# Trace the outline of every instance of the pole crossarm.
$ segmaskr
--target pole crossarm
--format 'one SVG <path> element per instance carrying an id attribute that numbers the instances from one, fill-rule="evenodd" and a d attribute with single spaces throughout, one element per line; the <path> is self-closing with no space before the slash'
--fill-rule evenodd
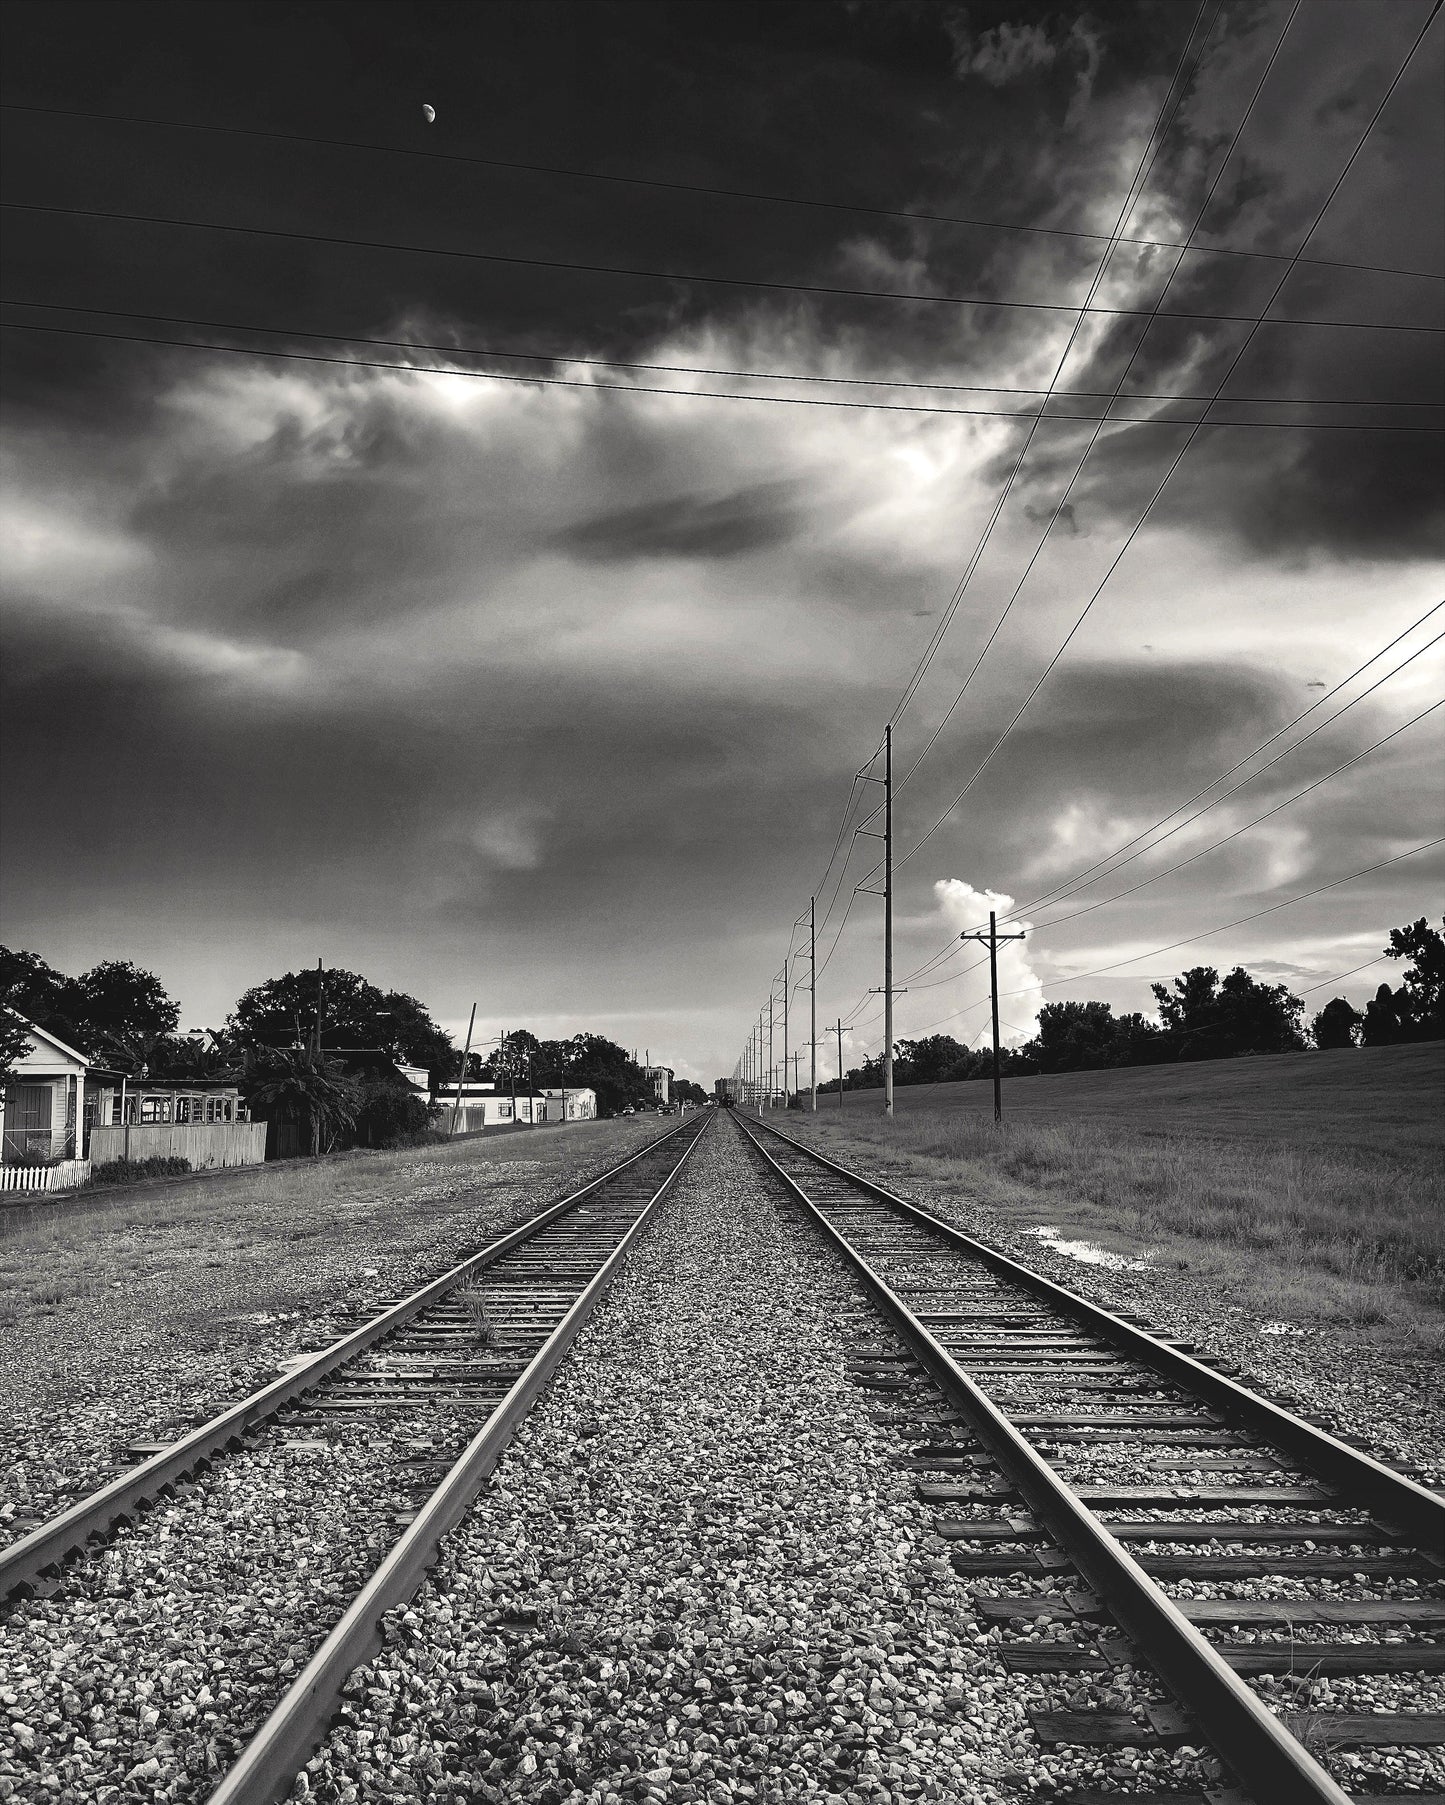
<path id="1" fill-rule="evenodd" d="M 991 1000 L 992 1006 L 992 1069 L 994 1096 L 994 1118 L 996 1123 L 1002 1122 L 1002 1106 L 998 994 L 997 947 L 1000 942 L 1021 941 L 1026 938 L 1026 931 L 1000 935 L 996 927 L 996 912 L 990 910 L 988 931 L 967 931 L 960 934 L 960 940 L 976 940 L 989 946 Z"/>

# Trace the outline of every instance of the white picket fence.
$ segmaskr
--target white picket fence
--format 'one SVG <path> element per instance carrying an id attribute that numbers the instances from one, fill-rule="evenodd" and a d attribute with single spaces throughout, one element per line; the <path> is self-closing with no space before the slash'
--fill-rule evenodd
<path id="1" fill-rule="evenodd" d="M 89 1159 L 64 1161 L 52 1166 L 26 1166 L 10 1165 L 0 1166 L 0 1192 L 52 1192 L 76 1188 L 90 1177 L 91 1163 Z"/>

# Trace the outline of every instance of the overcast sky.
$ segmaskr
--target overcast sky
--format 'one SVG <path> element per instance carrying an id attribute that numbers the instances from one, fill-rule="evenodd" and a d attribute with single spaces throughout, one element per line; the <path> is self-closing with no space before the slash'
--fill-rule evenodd
<path id="1" fill-rule="evenodd" d="M 1146 1008 L 1149 980 L 1205 962 L 1306 988 L 1375 956 L 1390 926 L 1442 908 L 1440 847 L 1236 927 L 1224 925 L 1393 858 L 1441 834 L 1441 713 L 1404 727 L 1442 694 L 1439 648 L 1442 586 L 1440 433 L 1440 387 L 1442 20 L 1435 20 L 1317 227 L 1315 221 L 1431 12 L 1423 0 L 1217 0 L 1097 5 L 855 3 L 78 6 L 11 4 L 5 95 L 7 302 L 5 342 L 3 937 L 69 970 L 124 956 L 158 971 L 192 1024 L 218 1024 L 243 987 L 321 957 L 417 995 L 459 1037 L 474 999 L 487 1029 L 601 1030 L 706 1082 L 730 1068 L 833 848 L 850 790 L 928 648 L 1027 441 L 1008 500 L 894 740 L 900 780 L 923 750 L 1044 541 L 989 653 L 896 805 L 900 982 L 1003 897 L 1033 928 L 1004 966 L 1008 1033 L 1026 1034 L 1043 999 L 1080 995 Z M 1029 906 L 1184 802 L 1324 696 L 1267 758 L 1385 676 L 1372 695 L 1154 852 L 1055 907 Z M 820 1020 L 849 1016 L 848 1063 L 877 1047 L 882 905 L 861 894 L 819 980 Z M 1105 427 L 1066 417 L 1037 427 L 996 415 L 1034 405 L 1063 360 L 1058 412 L 1090 414 L 1111 392 L 1252 398 L 1216 413 L 1254 425 Z M 987 1027 L 970 956 L 924 973 L 897 1006 L 897 1034 Z M 551 377 L 552 386 L 139 344 L 86 331 Z M 1398 739 L 1176 874 L 1049 929 L 1230 834 L 1402 726 Z M 1126 235 L 1267 256 L 1115 247 L 1088 318 L 1078 314 L 1145 161 Z M 959 807 L 919 845 L 1013 716 L 1103 581 L 1057 665 Z M 839 203 L 822 208 L 499 166 L 499 162 Z M 820 941 L 819 966 L 878 842 L 859 840 Z M 344 335 L 490 351 L 486 358 L 368 348 Z M 1306 999 L 1368 995 L 1394 968 L 1379 965 Z M 263 228 L 282 237 L 94 217 L 99 212 Z M 1160 423 L 1203 411 L 1148 398 L 1127 411 Z M 1054 229 L 1047 234 L 895 216 L 904 212 Z M 1181 449 L 1185 456 L 1111 575 L 1113 563 Z M 180 131 L 74 113 L 243 128 Z"/>

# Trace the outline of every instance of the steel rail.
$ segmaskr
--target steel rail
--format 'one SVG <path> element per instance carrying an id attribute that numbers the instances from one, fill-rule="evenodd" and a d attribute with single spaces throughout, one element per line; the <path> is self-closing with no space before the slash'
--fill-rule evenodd
<path id="1" fill-rule="evenodd" d="M 1115 1537 L 1033 1447 L 764 1146 L 750 1127 L 738 1121 L 751 1143 L 851 1267 L 906 1344 L 999 1463 L 1044 1528 L 1061 1547 L 1181 1705 L 1236 1774 L 1252 1798 L 1274 1805 L 1349 1805 L 1350 1796 L 1254 1694 Z M 889 1204 L 903 1201 L 770 1127 L 771 1133 Z M 941 1228 L 925 1211 L 917 1217 Z M 970 1252 L 979 1245 L 959 1236 Z"/>
<path id="2" fill-rule="evenodd" d="M 195 1471 L 381 1339 L 401 1328 L 429 1305 L 530 1238 L 686 1128 L 685 1122 L 650 1142 L 573 1193 L 551 1205 L 341 1339 L 317 1351 L 299 1365 L 81 1499 L 0 1552 L 0 1600 L 33 1583 L 95 1537 L 105 1536 L 134 1512 Z"/>
<path id="3" fill-rule="evenodd" d="M 710 1125 L 710 1112 L 643 1210 L 370 1579 L 211 1795 L 210 1805 L 269 1805 L 289 1791 L 294 1776 L 326 1733 L 352 1671 L 383 1647 L 382 1615 L 413 1597 L 435 1559 L 442 1539 L 460 1522 L 509 1442 L 518 1423 L 527 1415 Z M 672 1137 L 664 1136 L 645 1152 Z"/>
<path id="4" fill-rule="evenodd" d="M 989 1269 L 1086 1322 L 1090 1329 L 1126 1353 L 1285 1451 L 1322 1479 L 1430 1552 L 1445 1550 L 1445 1499 L 1301 1417 L 1124 1319 L 979 1241 L 945 1221 L 768 1124 L 758 1124 L 808 1158 L 854 1184 L 985 1264 Z"/>

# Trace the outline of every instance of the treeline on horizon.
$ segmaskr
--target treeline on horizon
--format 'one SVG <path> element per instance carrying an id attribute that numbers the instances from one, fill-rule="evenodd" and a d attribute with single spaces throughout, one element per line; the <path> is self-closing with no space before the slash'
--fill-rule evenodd
<path id="1" fill-rule="evenodd" d="M 462 1073 L 463 1054 L 418 999 L 341 968 L 301 970 L 266 980 L 242 993 L 221 1030 L 180 1035 L 180 1006 L 155 975 L 128 961 L 104 961 L 75 978 L 59 972 L 34 952 L 0 947 L 0 1006 L 11 1013 L 0 1021 L 0 1084 L 8 1083 L 29 1041 L 17 1016 L 53 1034 L 105 1069 L 160 1081 L 231 1080 L 257 1115 L 302 1121 L 315 1152 L 343 1145 L 394 1146 L 429 1133 L 435 1113 L 393 1071 L 356 1069 L 355 1053 L 380 1053 L 393 1064 L 424 1068 L 439 1101 Z M 466 1057 L 466 1082 L 493 1082 L 500 1091 L 566 1086 L 595 1090 L 600 1116 L 653 1102 L 653 1085 L 627 1051 L 602 1035 L 586 1033 L 549 1041 L 521 1028 Z M 677 1080 L 672 1089 L 685 1101 L 702 1103 L 707 1094 L 691 1081 Z"/>
<path id="2" fill-rule="evenodd" d="M 1160 1009 L 1157 1020 L 1134 1011 L 1117 1017 L 1107 1002 L 1070 1000 L 1043 1005 L 1035 1037 L 1020 1047 L 1001 1049 L 1000 1070 L 1011 1075 L 1034 1075 L 1359 1046 L 1376 1046 L 1445 1038 L 1445 938 L 1423 918 L 1390 932 L 1386 957 L 1407 961 L 1398 987 L 1383 982 L 1361 1013 L 1343 997 L 1335 997 L 1304 1026 L 1305 1004 L 1284 985 L 1262 985 L 1240 966 L 1221 979 L 1215 967 L 1194 967 L 1167 984 L 1150 985 Z M 969 1048 L 945 1033 L 894 1043 L 894 1086 L 954 1082 L 992 1076 L 992 1048 Z M 877 1089 L 884 1083 L 882 1051 L 846 1073 L 843 1089 Z M 838 1092 L 837 1079 L 818 1084 L 819 1091 Z"/>

